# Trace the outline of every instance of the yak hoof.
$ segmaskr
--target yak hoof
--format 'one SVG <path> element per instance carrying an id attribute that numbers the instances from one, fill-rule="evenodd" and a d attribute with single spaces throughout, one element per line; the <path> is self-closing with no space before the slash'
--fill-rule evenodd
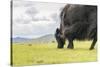
<path id="1" fill-rule="evenodd" d="M 69 47 L 69 46 L 66 48 L 70 49 L 74 49 L 74 47 Z"/>
<path id="2" fill-rule="evenodd" d="M 75 48 L 71 48 L 67 47 L 69 49 L 73 49 Z"/>
<path id="3" fill-rule="evenodd" d="M 56 48 L 62 49 L 64 47 L 58 47 Z"/>

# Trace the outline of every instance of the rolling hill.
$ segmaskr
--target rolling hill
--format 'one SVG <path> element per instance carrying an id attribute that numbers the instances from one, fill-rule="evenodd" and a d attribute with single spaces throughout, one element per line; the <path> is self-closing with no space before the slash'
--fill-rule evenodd
<path id="1" fill-rule="evenodd" d="M 22 43 L 24 42 L 28 42 L 41 43 L 46 43 L 50 42 L 55 41 L 54 35 L 53 34 L 49 34 L 49 35 L 42 36 L 38 38 L 31 38 L 33 39 L 25 38 L 17 37 L 12 39 L 12 43 L 13 42 L 21 43 L 20 42 Z"/>

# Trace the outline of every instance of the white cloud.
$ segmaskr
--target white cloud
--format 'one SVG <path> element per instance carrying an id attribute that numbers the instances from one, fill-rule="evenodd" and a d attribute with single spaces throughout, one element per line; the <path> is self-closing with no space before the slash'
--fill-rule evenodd
<path id="1" fill-rule="evenodd" d="M 20 1 L 15 1 L 14 4 L 15 6 L 13 8 L 13 37 L 25 37 L 32 38 L 37 37 L 48 34 L 52 34 L 54 33 L 56 28 L 59 26 L 59 21 L 60 23 L 59 16 L 60 10 L 63 6 L 64 7 L 65 4 L 49 3 L 32 2 L 28 1 L 22 2 Z"/>

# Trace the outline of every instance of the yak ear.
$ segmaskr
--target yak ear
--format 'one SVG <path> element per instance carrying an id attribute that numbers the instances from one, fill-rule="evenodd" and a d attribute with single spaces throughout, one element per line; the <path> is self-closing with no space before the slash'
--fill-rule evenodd
<path id="1" fill-rule="evenodd" d="M 60 37 L 60 32 L 59 28 L 57 28 L 55 33 L 55 37 Z"/>
<path id="2" fill-rule="evenodd" d="M 60 31 L 57 27 L 56 32 L 56 33 L 60 33 Z"/>
<path id="3" fill-rule="evenodd" d="M 58 27 L 56 30 L 56 33 L 60 33 L 60 31 Z"/>

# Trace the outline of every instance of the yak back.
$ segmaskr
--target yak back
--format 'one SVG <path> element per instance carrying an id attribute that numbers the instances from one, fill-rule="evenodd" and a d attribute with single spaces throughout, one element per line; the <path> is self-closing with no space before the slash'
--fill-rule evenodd
<path id="1" fill-rule="evenodd" d="M 66 5 L 62 11 L 60 16 L 61 18 L 60 31 L 61 29 L 62 34 L 66 36 L 67 38 L 69 36 L 75 38 L 79 40 L 88 39 L 94 39 L 92 38 L 97 37 L 97 6 L 85 5 L 79 5 L 70 4 Z"/>

